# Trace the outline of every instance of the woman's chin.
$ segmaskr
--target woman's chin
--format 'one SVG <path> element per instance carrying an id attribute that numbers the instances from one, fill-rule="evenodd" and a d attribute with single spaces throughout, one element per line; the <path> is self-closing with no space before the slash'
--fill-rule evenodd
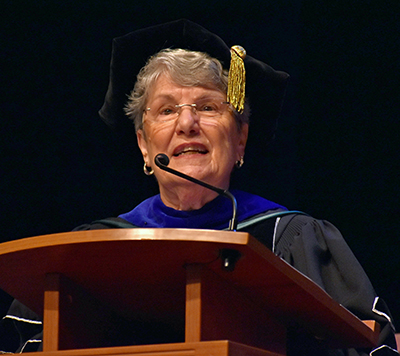
<path id="1" fill-rule="evenodd" d="M 227 185 L 221 183 L 221 181 L 226 183 L 225 180 L 227 179 L 220 176 L 219 171 L 216 166 L 211 159 L 210 154 L 188 154 L 184 156 L 179 156 L 172 158 L 169 167 L 174 169 L 189 176 L 202 181 L 220 188 L 224 188 L 220 185 Z M 189 185 L 193 186 L 194 183 L 188 181 L 183 178 L 175 177 L 174 180 L 175 182 L 185 186 Z M 229 187 L 229 183 L 227 184 Z"/>
<path id="2" fill-rule="evenodd" d="M 203 165 L 204 166 L 198 165 L 191 165 L 187 166 L 182 166 L 179 168 L 177 168 L 178 171 L 183 173 L 189 176 L 199 180 L 207 180 L 207 177 L 213 176 L 212 172 L 208 169 L 211 167 L 207 166 Z"/>
<path id="3" fill-rule="evenodd" d="M 208 162 L 204 164 L 195 164 L 193 163 L 185 165 L 184 164 L 171 166 L 175 170 L 188 176 L 208 183 L 213 184 L 211 181 L 213 181 L 216 173 L 212 171 L 211 166 Z M 190 182 L 190 181 L 180 177 L 176 176 L 172 177 L 170 173 L 166 173 L 169 174 L 169 178 L 173 180 L 177 185 L 184 186 L 192 186 L 196 183 Z"/>

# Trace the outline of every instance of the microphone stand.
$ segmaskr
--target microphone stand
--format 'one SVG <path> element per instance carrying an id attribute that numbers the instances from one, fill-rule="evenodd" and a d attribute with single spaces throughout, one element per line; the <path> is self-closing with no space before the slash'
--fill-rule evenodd
<path id="1" fill-rule="evenodd" d="M 217 193 L 226 197 L 231 200 L 233 209 L 232 219 L 230 220 L 228 230 L 231 231 L 236 231 L 237 227 L 237 217 L 236 219 L 237 211 L 237 203 L 235 197 L 228 190 L 224 190 L 220 188 L 215 187 L 209 184 L 189 176 L 185 174 L 168 167 L 169 159 L 167 155 L 160 153 L 155 158 L 155 162 L 158 167 L 163 170 L 180 177 L 211 190 Z"/>

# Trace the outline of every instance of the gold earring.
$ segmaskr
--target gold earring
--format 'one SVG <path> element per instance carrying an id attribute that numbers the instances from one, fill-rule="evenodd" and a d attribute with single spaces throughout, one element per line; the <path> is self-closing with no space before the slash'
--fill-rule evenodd
<path id="1" fill-rule="evenodd" d="M 154 174 L 154 170 L 152 168 L 147 166 L 145 162 L 143 168 L 144 173 L 148 176 L 150 176 Z M 150 171 L 149 169 L 150 168 Z"/>
<path id="2" fill-rule="evenodd" d="M 236 162 L 235 164 L 238 169 L 239 169 L 243 166 L 244 162 L 244 157 L 242 156 L 241 155 L 240 160 L 236 161 Z"/>

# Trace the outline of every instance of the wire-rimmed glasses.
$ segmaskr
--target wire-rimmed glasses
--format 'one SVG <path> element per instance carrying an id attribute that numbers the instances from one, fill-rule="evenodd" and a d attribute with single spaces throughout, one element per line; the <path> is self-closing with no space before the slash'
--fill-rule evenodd
<path id="1" fill-rule="evenodd" d="M 144 120 L 148 121 L 155 124 L 170 122 L 172 122 L 178 118 L 184 108 L 190 109 L 194 115 L 198 116 L 200 120 L 218 120 L 228 109 L 230 106 L 228 101 L 224 101 L 220 98 L 206 97 L 207 98 L 202 98 L 191 104 L 187 103 L 180 104 L 176 104 L 171 101 L 162 101 L 160 104 L 152 105 L 144 110 L 145 114 Z"/>

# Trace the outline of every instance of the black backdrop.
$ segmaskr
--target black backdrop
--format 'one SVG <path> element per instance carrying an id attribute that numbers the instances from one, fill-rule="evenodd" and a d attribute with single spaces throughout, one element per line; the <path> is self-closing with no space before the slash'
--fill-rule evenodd
<path id="1" fill-rule="evenodd" d="M 253 123 L 244 168 L 235 176 L 234 186 L 261 195 L 285 205 L 331 221 L 340 229 L 381 295 L 386 299 L 398 323 L 400 319 L 400 247 L 398 230 L 399 166 L 399 57 L 400 4 L 398 0 L 388 1 L 310 1 L 250 0 L 238 2 L 213 1 L 187 2 L 106 0 L 87 1 L 3 0 L 1 28 L 1 69 L 0 124 L 2 136 L 0 142 L 1 241 L 69 230 L 82 223 L 128 211 L 140 201 L 156 192 L 155 182 L 143 175 L 141 159 L 135 146 L 123 145 L 99 119 L 97 113 L 106 90 L 112 38 L 143 27 L 184 17 L 199 23 L 222 37 L 229 45 L 240 44 L 253 56 L 291 74 L 292 79 L 276 139 L 271 148 L 263 145 L 262 122 Z M 5 309 L 9 298 L 1 293 L 1 310 Z"/>

